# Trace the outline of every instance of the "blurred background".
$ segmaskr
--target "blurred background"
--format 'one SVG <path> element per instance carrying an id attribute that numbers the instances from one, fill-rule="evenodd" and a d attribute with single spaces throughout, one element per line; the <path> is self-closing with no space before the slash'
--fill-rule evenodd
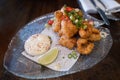
<path id="1" fill-rule="evenodd" d="M 12 38 L 18 30 L 24 26 L 24 25 L 38 17 L 43 15 L 54 11 L 59 9 L 65 4 L 66 4 L 72 7 L 79 7 L 77 1 L 78 0 L 0 0 L 0 80 L 28 80 L 26 79 L 20 78 L 16 76 L 15 76 L 4 69 L 3 64 L 4 55 L 7 49 L 9 43 Z M 120 48 L 120 22 L 118 21 L 109 21 L 111 22 L 111 26 L 115 26 L 114 27 L 110 28 L 114 43 L 112 48 L 113 48 L 110 52 L 110 53 L 106 58 L 96 65 L 90 69 L 84 71 L 69 75 L 61 77 L 49 79 L 45 79 L 48 80 L 120 80 L 120 62 L 119 64 L 120 58 L 120 51 L 117 49 Z M 120 2 L 120 0 L 116 0 L 119 2 Z"/>

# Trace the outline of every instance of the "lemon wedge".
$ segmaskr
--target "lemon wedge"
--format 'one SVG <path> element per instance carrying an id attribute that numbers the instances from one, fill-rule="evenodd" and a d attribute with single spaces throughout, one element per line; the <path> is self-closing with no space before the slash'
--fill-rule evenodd
<path id="1" fill-rule="evenodd" d="M 53 48 L 50 50 L 38 59 L 38 63 L 43 65 L 47 65 L 53 62 L 57 57 L 59 50 L 57 48 Z"/>

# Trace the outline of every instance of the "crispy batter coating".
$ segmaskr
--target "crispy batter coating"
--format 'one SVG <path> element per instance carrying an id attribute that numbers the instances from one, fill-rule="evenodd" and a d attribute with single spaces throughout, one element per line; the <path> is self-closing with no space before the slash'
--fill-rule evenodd
<path id="1" fill-rule="evenodd" d="M 67 47 L 67 48 L 71 49 L 76 46 L 76 40 L 77 42 L 76 38 L 68 38 L 64 36 L 62 36 L 59 41 L 59 43 L 63 46 Z"/>
<path id="2" fill-rule="evenodd" d="M 68 38 L 70 38 L 74 36 L 78 31 L 77 27 L 69 20 L 62 20 L 61 25 L 61 34 L 67 37 Z"/>
<path id="3" fill-rule="evenodd" d="M 94 43 L 90 42 L 88 42 L 88 40 L 80 38 L 77 40 L 77 49 L 80 54 L 85 54 L 86 55 L 91 53 L 94 47 Z"/>
<path id="4" fill-rule="evenodd" d="M 82 24 L 78 30 L 77 26 L 78 27 L 75 23 L 74 25 L 75 22 L 72 22 L 70 15 L 69 13 L 69 15 L 65 12 L 66 8 L 67 7 L 62 7 L 62 9 L 57 11 L 54 13 L 55 19 L 53 25 L 53 30 L 58 33 L 59 37 L 60 35 L 59 44 L 61 44 L 63 46 L 68 48 L 71 49 L 77 46 L 77 49 L 80 54 L 90 54 L 92 51 L 94 47 L 94 43 L 92 42 L 99 41 L 101 39 L 100 32 L 98 29 L 94 28 L 95 27 L 91 24 L 90 23 L 89 21 L 83 20 L 82 22 L 83 26 Z M 77 9 L 73 8 L 71 9 L 75 9 L 76 13 L 79 14 L 80 17 L 84 17 L 83 16 L 82 12 Z M 78 37 L 75 37 L 75 35 L 79 35 L 80 36 L 79 40 Z M 73 19 L 74 21 L 74 16 Z"/>
<path id="5" fill-rule="evenodd" d="M 99 41 L 101 39 L 100 32 L 98 29 L 94 28 L 92 28 L 92 33 L 88 39 L 90 41 Z"/>
<path id="6" fill-rule="evenodd" d="M 90 24 L 86 21 L 84 21 L 84 25 L 88 26 L 85 28 L 87 29 L 80 28 L 79 33 L 80 37 L 83 38 L 87 38 L 91 35 L 92 31 L 92 27 L 93 28 L 91 24 Z"/>
<path id="7" fill-rule="evenodd" d="M 53 29 L 55 32 L 59 32 L 59 31 L 61 28 L 61 18 L 63 15 L 63 13 L 59 10 L 54 13 L 55 19 L 53 25 Z"/>

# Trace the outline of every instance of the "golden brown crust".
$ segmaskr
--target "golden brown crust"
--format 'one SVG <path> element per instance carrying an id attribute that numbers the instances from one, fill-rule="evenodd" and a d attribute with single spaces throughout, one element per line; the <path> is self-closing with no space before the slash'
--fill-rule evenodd
<path id="1" fill-rule="evenodd" d="M 91 41 L 99 41 L 101 39 L 100 32 L 98 29 L 94 28 L 92 28 L 92 33 L 89 37 L 88 40 Z"/>
<path id="2" fill-rule="evenodd" d="M 86 39 L 82 39 L 80 37 L 77 41 L 77 49 L 80 54 L 85 54 L 86 55 L 91 53 L 94 47 L 94 43 L 90 42 L 89 43 Z"/>
<path id="3" fill-rule="evenodd" d="M 62 36 L 59 41 L 59 45 L 60 43 L 61 45 L 66 47 L 70 49 L 71 49 L 76 46 L 76 38 L 68 38 L 64 36 Z"/>
<path id="4" fill-rule="evenodd" d="M 61 18 L 63 15 L 63 13 L 59 10 L 54 13 L 55 19 L 53 25 L 53 29 L 55 32 L 59 32 L 59 31 L 61 28 Z"/>
<path id="5" fill-rule="evenodd" d="M 77 27 L 69 20 L 70 21 L 64 20 L 62 20 L 61 25 L 61 30 L 62 34 L 66 36 L 68 38 L 70 38 L 74 36 L 78 31 Z"/>
<path id="6" fill-rule="evenodd" d="M 73 23 L 76 23 L 72 21 L 69 15 L 67 15 L 65 11 L 64 12 L 65 8 L 64 6 L 62 9 L 57 11 L 54 13 L 55 19 L 53 25 L 53 30 L 58 33 L 59 37 L 60 35 L 59 44 L 61 44 L 63 46 L 68 48 L 71 49 L 76 46 L 77 46 L 78 53 L 79 51 L 81 55 L 82 54 L 90 54 L 92 51 L 94 47 L 94 43 L 92 42 L 96 41 L 99 41 L 101 39 L 100 32 L 98 29 L 94 28 L 95 27 L 91 24 L 90 23 L 89 21 L 83 20 L 82 23 L 84 25 L 78 26 L 75 24 Z M 80 16 L 78 17 L 83 17 L 83 16 L 82 12 L 76 9 L 77 11 L 76 13 Z M 73 36 L 77 35 L 75 34 L 79 35 L 80 38 L 77 41 L 77 38 Z M 73 7 L 72 9 L 74 9 Z"/>

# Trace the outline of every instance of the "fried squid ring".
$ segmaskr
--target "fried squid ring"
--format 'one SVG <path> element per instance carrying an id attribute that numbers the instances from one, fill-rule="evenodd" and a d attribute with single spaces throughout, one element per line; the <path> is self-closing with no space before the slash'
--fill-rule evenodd
<path id="1" fill-rule="evenodd" d="M 89 40 L 79 38 L 77 41 L 77 51 L 81 54 L 86 54 L 86 55 L 91 53 L 94 47 L 94 43 L 87 41 Z"/>
<path id="2" fill-rule="evenodd" d="M 100 32 L 98 29 L 94 28 L 92 28 L 92 33 L 88 39 L 90 41 L 99 41 L 101 39 Z"/>

